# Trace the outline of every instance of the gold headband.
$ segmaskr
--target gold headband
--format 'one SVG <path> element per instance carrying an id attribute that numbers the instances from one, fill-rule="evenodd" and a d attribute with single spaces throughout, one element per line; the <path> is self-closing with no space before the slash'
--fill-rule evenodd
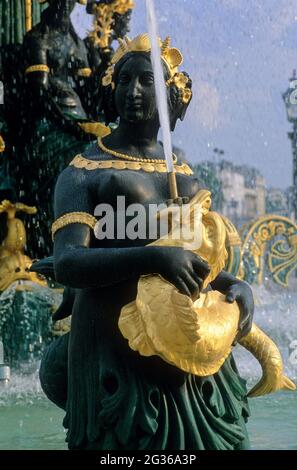
<path id="1" fill-rule="evenodd" d="M 166 65 L 169 72 L 170 76 L 166 83 L 167 86 L 175 85 L 180 90 L 182 95 L 182 99 L 185 104 L 188 104 L 192 96 L 192 92 L 188 85 L 190 80 L 184 73 L 179 72 L 178 68 L 183 62 L 183 57 L 180 51 L 176 48 L 170 48 L 170 39 L 168 36 L 163 42 L 159 37 L 159 41 L 161 52 L 161 56 Z M 113 75 L 115 66 L 126 54 L 134 52 L 151 52 L 151 46 L 150 39 L 148 34 L 142 34 L 131 40 L 126 36 L 124 40 L 119 39 L 120 46 L 115 53 L 111 61 L 111 65 L 107 70 L 105 75 L 102 80 L 102 86 L 110 86 L 114 89 Z"/>

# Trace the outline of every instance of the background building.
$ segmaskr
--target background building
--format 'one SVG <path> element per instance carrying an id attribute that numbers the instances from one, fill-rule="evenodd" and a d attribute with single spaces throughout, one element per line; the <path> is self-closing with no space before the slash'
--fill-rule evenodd
<path id="1" fill-rule="evenodd" d="M 202 185 L 212 190 L 214 203 L 213 207 L 231 220 L 238 226 L 265 214 L 266 210 L 266 198 L 265 179 L 257 169 L 245 165 L 241 166 L 236 165 L 226 160 L 222 160 L 218 162 L 203 162 L 193 168 Z"/>
<path id="2" fill-rule="evenodd" d="M 274 214 L 286 217 L 293 218 L 293 206 L 291 209 L 289 200 L 291 192 L 290 190 L 285 191 L 281 189 L 277 188 L 268 188 L 266 191 L 266 212 L 269 214 Z"/>

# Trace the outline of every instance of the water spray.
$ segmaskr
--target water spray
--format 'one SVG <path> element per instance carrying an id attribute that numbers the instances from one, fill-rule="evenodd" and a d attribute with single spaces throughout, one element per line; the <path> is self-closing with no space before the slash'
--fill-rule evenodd
<path id="1" fill-rule="evenodd" d="M 155 80 L 155 85 L 157 105 L 162 133 L 168 178 L 170 197 L 172 201 L 182 204 L 183 199 L 179 198 L 176 180 L 176 175 L 173 161 L 173 157 L 171 136 L 166 88 L 161 59 L 161 53 L 158 38 L 158 30 L 155 9 L 153 0 L 146 0 L 147 21 L 149 34 L 151 45 L 151 56 L 152 64 Z"/>
<path id="2" fill-rule="evenodd" d="M 4 364 L 4 347 L 3 342 L 1 336 L 0 338 L 0 386 L 7 386 L 10 380 L 10 368 L 9 366 Z"/>

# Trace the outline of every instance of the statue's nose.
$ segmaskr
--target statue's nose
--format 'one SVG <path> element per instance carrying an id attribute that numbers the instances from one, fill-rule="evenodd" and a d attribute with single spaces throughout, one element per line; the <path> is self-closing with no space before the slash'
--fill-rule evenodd
<path id="1" fill-rule="evenodd" d="M 130 99 L 134 99 L 139 96 L 140 96 L 140 83 L 138 78 L 137 77 L 132 80 L 131 80 L 128 91 L 128 98 Z"/>

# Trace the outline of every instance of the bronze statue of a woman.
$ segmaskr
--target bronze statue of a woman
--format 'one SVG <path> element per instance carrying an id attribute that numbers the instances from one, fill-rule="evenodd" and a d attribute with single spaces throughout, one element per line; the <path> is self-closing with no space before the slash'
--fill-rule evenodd
<path id="1" fill-rule="evenodd" d="M 36 119 L 45 116 L 77 137 L 81 137 L 81 129 L 78 124 L 73 118 L 83 119 L 87 117 L 87 103 L 83 102 L 85 94 L 81 92 L 87 87 L 87 80 L 92 72 L 89 66 L 87 51 L 84 44 L 75 31 L 72 25 L 70 15 L 77 1 L 73 0 L 48 0 L 49 6 L 41 13 L 41 21 L 26 34 L 23 42 L 25 66 L 25 75 L 28 83 L 27 90 L 31 92 L 31 96 L 34 100 L 31 104 Z"/>
<path id="2" fill-rule="evenodd" d="M 249 414 L 244 380 L 240 378 L 232 357 L 228 357 L 218 372 L 213 375 L 202 377 L 185 372 L 157 356 L 144 357 L 131 349 L 119 330 L 118 322 L 122 309 L 136 298 L 138 281 L 141 276 L 157 273 L 185 296 L 197 297 L 210 271 L 208 264 L 191 251 L 178 247 L 154 246 L 147 229 L 144 237 L 132 240 L 125 231 L 121 236 L 99 240 L 94 231 L 97 221 L 93 214 L 98 204 L 106 204 L 117 211 L 117 196 L 125 196 L 126 206 L 138 202 L 148 213 L 150 204 L 166 203 L 169 197 L 163 147 L 158 141 L 159 124 L 148 36 L 142 35 L 130 41 L 123 42 L 113 58 L 112 65 L 103 80 L 106 93 L 106 121 L 115 121 L 119 116 L 119 126 L 91 149 L 75 158 L 59 177 L 55 193 L 55 221 L 53 225 L 55 274 L 58 282 L 75 290 L 69 346 L 67 353 L 68 335 L 52 344 L 43 359 L 40 374 L 43 388 L 50 399 L 66 410 L 64 425 L 68 429 L 67 440 L 70 449 L 153 449 L 157 450 L 246 449 L 250 446 L 244 422 Z M 191 81 L 187 74 L 178 71 L 181 55 L 167 40 L 162 43 L 162 59 L 168 94 L 171 127 L 173 131 L 178 119 L 183 119 L 192 96 Z M 225 295 L 228 302 L 237 301 L 240 308 L 239 338 L 248 333 L 252 324 L 253 298 L 248 285 L 221 271 L 211 283 L 211 287 Z M 176 178 L 180 194 L 191 199 L 198 191 L 199 185 L 187 164 L 175 157 Z M 124 218 L 125 228 L 131 219 L 127 214 Z"/>
<path id="3" fill-rule="evenodd" d="M 88 55 L 84 42 L 76 33 L 72 25 L 70 15 L 77 0 L 47 0 L 48 5 L 41 15 L 41 20 L 25 35 L 23 43 L 24 68 L 23 72 L 25 84 L 23 91 L 22 122 L 17 148 L 22 164 L 16 178 L 18 182 L 23 201 L 37 206 L 36 230 L 29 232 L 29 245 L 32 257 L 41 257 L 53 251 L 48 225 L 48 219 L 52 214 L 54 186 L 58 175 L 68 164 L 73 154 L 85 150 L 94 136 L 85 133 L 80 126 L 81 123 L 90 120 L 91 101 L 88 90 L 92 72 L 88 60 Z M 24 174 L 31 176 L 24 179 Z"/>

